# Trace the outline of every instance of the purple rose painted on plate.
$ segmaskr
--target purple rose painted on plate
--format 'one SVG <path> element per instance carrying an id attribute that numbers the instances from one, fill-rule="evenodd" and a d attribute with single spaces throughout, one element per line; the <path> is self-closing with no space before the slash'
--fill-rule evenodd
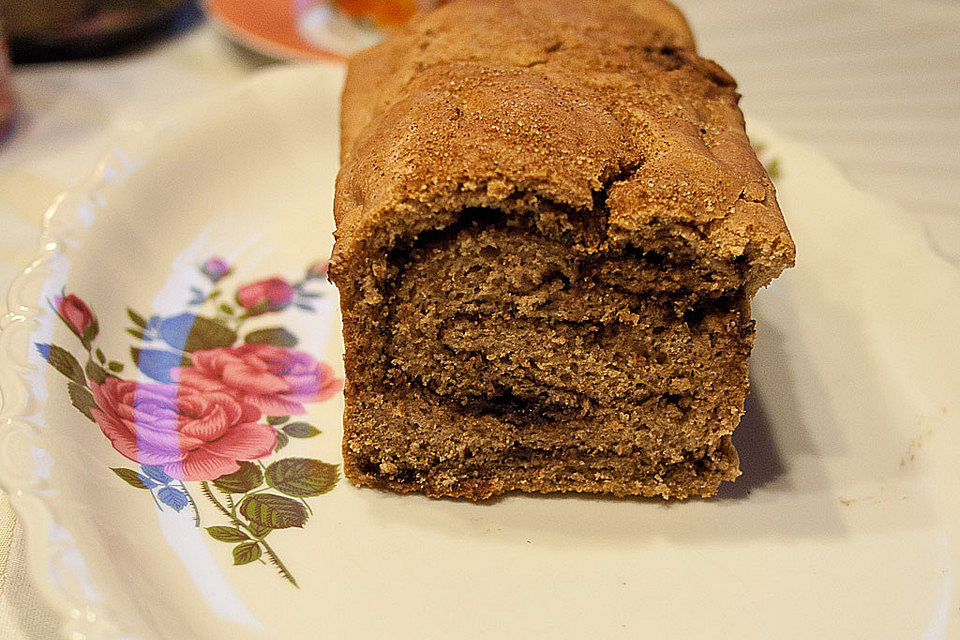
<path id="1" fill-rule="evenodd" d="M 293 439 L 315 438 L 321 431 L 306 421 L 290 422 L 290 416 L 305 414 L 306 405 L 326 401 L 341 391 L 343 383 L 331 366 L 296 348 L 299 339 L 283 325 L 246 331 L 246 320 L 294 307 L 313 312 L 312 301 L 323 294 L 306 290 L 310 282 L 326 278 L 326 260 L 312 264 L 299 282 L 272 277 L 240 286 L 234 294 L 237 306 L 221 301 L 221 283 L 234 269 L 224 258 L 212 257 L 197 267 L 211 288 L 190 287 L 189 311 L 147 318 L 129 308 L 126 313 L 133 326 L 125 330 L 139 342 L 129 349 L 134 365 L 150 382 L 121 378 L 125 364 L 108 358 L 95 344 L 100 328 L 93 310 L 77 295 L 64 293 L 50 301 L 52 308 L 84 349 L 82 360 L 57 344 L 36 344 L 41 357 L 68 379 L 67 389 L 72 405 L 97 425 L 114 449 L 139 468 L 117 467 L 111 470 L 130 486 L 150 493 L 158 509 L 191 513 L 197 527 L 205 517 L 190 492 L 197 487 L 224 523 L 205 527 L 212 539 L 233 545 L 232 556 L 236 566 L 259 561 L 272 563 L 283 577 L 296 586 L 296 580 L 265 537 L 276 530 L 303 527 L 313 510 L 307 501 L 331 490 L 339 480 L 339 466 L 306 457 L 276 457 Z"/>
<path id="2" fill-rule="evenodd" d="M 211 282 L 215 283 L 230 274 L 232 270 L 229 264 L 223 257 L 215 256 L 210 258 L 200 266 L 200 271 L 209 278 Z"/>
<path id="3" fill-rule="evenodd" d="M 262 344 L 245 344 L 241 346 L 194 352 L 190 358 L 190 365 L 176 368 L 172 373 L 173 378 L 184 384 L 210 392 L 227 392 L 271 415 L 305 414 L 304 403 L 322 402 L 342 390 L 342 381 L 336 378 L 331 367 L 314 359 L 310 354 L 285 347 Z"/>

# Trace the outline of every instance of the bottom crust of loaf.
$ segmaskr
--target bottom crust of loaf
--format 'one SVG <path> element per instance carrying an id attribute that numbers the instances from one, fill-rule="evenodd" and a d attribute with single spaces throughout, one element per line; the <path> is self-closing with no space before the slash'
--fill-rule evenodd
<path id="1" fill-rule="evenodd" d="M 670 464 L 642 465 L 632 456 L 581 451 L 506 449 L 486 463 L 448 467 L 439 466 L 426 473 L 398 467 L 394 463 L 366 464 L 348 457 L 344 472 L 353 485 L 389 490 L 402 493 L 419 492 L 433 498 L 448 497 L 479 501 L 510 492 L 539 493 L 564 493 L 568 492 L 608 494 L 617 497 L 656 497 L 676 499 L 713 496 L 723 481 L 733 480 L 740 475 L 738 457 L 729 437 L 725 437 L 717 450 L 705 453 L 703 457 Z"/>

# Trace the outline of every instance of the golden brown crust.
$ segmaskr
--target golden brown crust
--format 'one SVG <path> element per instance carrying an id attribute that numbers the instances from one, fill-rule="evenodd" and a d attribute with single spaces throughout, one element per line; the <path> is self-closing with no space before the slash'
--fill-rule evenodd
<path id="1" fill-rule="evenodd" d="M 609 39 L 611 26 L 621 29 L 620 37 L 625 46 L 638 42 L 637 15 L 643 22 L 639 42 L 662 41 L 691 51 L 695 50 L 694 36 L 681 12 L 666 0 L 600 0 L 591 3 L 487 2 L 491 7 L 479 7 L 468 2 L 453 2 L 441 10 L 419 16 L 402 32 L 378 46 L 356 55 L 351 61 L 344 93 L 341 128 L 341 150 L 343 156 L 362 129 L 380 113 L 396 101 L 411 78 L 430 66 L 449 61 L 490 61 L 490 52 L 498 51 L 502 62 L 522 67 L 546 62 L 550 49 L 558 44 L 566 31 L 591 29 Z M 543 24 L 552 24 L 560 29 L 551 33 L 542 28 Z"/>
<path id="2" fill-rule="evenodd" d="M 436 214 L 479 205 L 494 206 L 516 197 L 544 199 L 579 209 L 592 209 L 598 192 L 606 197 L 611 235 L 632 236 L 655 224 L 684 222 L 697 237 L 703 254 L 728 259 L 745 254 L 750 263 L 749 281 L 754 291 L 793 263 L 794 248 L 776 200 L 774 187 L 752 151 L 745 132 L 734 81 L 719 66 L 684 47 L 693 41 L 655 21 L 631 17 L 630 3 L 606 0 L 587 3 L 490 0 L 453 3 L 417 19 L 408 29 L 356 57 L 350 64 L 342 108 L 342 165 L 334 208 L 339 232 L 335 258 L 342 262 L 362 261 L 380 248 L 450 221 Z"/>

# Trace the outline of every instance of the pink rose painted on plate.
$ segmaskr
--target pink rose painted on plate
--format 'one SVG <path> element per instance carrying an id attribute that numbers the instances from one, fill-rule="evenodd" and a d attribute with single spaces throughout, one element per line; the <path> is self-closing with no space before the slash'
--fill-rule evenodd
<path id="1" fill-rule="evenodd" d="M 331 366 L 319 362 L 308 353 L 284 347 L 261 344 L 246 344 L 241 346 L 194 352 L 191 356 L 191 365 L 177 368 L 171 373 L 180 383 L 209 391 L 233 393 L 239 400 L 256 406 L 267 415 L 288 415 L 305 413 L 304 403 L 314 403 L 329 399 L 342 389 L 342 381 L 336 377 Z"/>
<path id="2" fill-rule="evenodd" d="M 96 404 L 91 410 L 96 421 L 115 449 L 132 461 L 149 466 L 160 466 L 166 474 L 176 479 L 194 481 L 213 480 L 237 471 L 240 467 L 238 462 L 255 460 L 271 455 L 277 443 L 277 433 L 268 425 L 257 423 L 261 416 L 261 410 L 227 393 L 205 390 L 183 383 L 176 385 L 141 383 L 109 377 L 101 384 L 92 383 L 91 388 Z"/>
<path id="3" fill-rule="evenodd" d="M 72 331 L 85 342 L 93 339 L 98 331 L 98 324 L 95 316 L 87 304 L 76 295 L 71 294 L 64 296 L 57 296 L 54 300 L 54 306 L 59 316 Z"/>
<path id="4" fill-rule="evenodd" d="M 248 284 L 239 288 L 236 293 L 236 302 L 245 309 L 249 315 L 257 315 L 267 312 L 282 310 L 291 304 L 296 299 L 296 289 L 283 279 L 278 277 L 273 277 Z"/>
<path id="5" fill-rule="evenodd" d="M 222 285 L 235 270 L 226 259 L 214 255 L 196 267 L 202 282 L 184 283 L 189 295 L 186 306 L 147 316 L 127 307 L 128 334 L 137 340 L 128 350 L 141 379 L 119 378 L 126 368 L 122 360 L 111 359 L 97 343 L 100 325 L 90 306 L 76 295 L 63 293 L 49 301 L 55 314 L 79 341 L 81 358 L 57 343 L 36 343 L 38 354 L 66 378 L 66 397 L 83 416 L 96 423 L 114 450 L 138 466 L 110 467 L 128 486 L 149 493 L 160 512 L 191 513 L 196 527 L 213 515 L 222 523 L 205 528 L 214 541 L 231 544 L 234 565 L 267 561 L 292 585 L 298 584 L 272 545 L 274 530 L 303 528 L 314 511 L 307 501 L 331 491 L 340 480 L 339 465 L 301 456 L 278 457 L 278 452 L 294 441 L 317 437 L 322 431 L 306 421 L 291 421 L 290 415 L 307 413 L 306 405 L 331 399 L 344 385 L 331 366 L 296 348 L 299 338 L 286 326 L 269 326 L 267 316 L 291 308 L 313 313 L 315 302 L 332 303 L 324 292 L 326 261 L 314 262 L 297 282 L 278 277 L 262 279 L 235 288 L 232 305 Z M 191 494 L 197 489 L 210 503 L 206 514 Z"/>

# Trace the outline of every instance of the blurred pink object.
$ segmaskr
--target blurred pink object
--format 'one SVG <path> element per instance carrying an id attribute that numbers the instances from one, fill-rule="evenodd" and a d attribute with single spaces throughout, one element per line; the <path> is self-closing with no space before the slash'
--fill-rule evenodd
<path id="1" fill-rule="evenodd" d="M 12 74 L 8 51 L 8 41 L 3 28 L 2 18 L 0 21 L 0 138 L 4 135 L 12 122 L 15 108 L 12 87 Z"/>

